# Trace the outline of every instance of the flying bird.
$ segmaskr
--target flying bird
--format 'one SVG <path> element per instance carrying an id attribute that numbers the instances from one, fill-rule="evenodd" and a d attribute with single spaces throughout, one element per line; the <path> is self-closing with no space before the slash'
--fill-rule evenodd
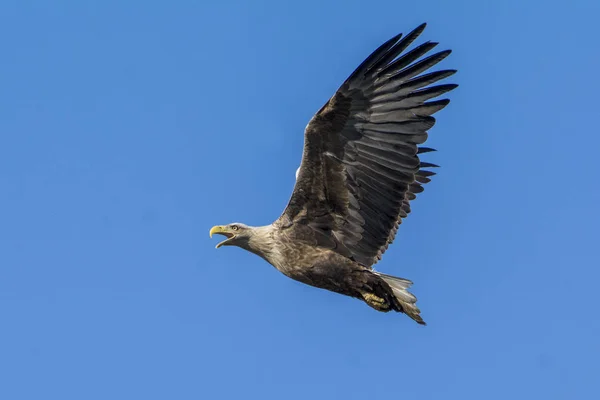
<path id="1" fill-rule="evenodd" d="M 455 84 L 432 84 L 452 75 L 457 71 L 449 69 L 424 73 L 452 53 L 449 49 L 426 56 L 438 43 L 428 41 L 406 51 L 427 25 L 422 24 L 403 38 L 401 33 L 381 45 L 352 73 L 327 102 L 313 117 L 305 129 L 302 159 L 291 198 L 282 215 L 270 225 L 253 227 L 241 223 L 213 226 L 209 235 L 220 234 L 227 238 L 216 246 L 238 246 L 261 257 L 288 277 L 309 285 L 360 299 L 376 310 L 384 312 L 393 311 L 404 313 L 420 324 L 426 325 L 416 304 L 417 298 L 407 290 L 413 284 L 410 280 L 377 272 L 373 268 L 393 241 L 400 225 L 410 212 L 410 203 L 435 173 L 428 169 L 437 166 L 420 160 L 420 155 L 435 150 L 423 146 L 436 120 L 432 115 L 449 104 L 449 99 L 434 99 L 456 88 Z"/>

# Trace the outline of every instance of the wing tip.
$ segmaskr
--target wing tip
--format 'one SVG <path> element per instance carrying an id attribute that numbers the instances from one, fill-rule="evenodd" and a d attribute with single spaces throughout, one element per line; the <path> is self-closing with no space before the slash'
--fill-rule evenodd
<path id="1" fill-rule="evenodd" d="M 418 34 L 421 34 L 425 29 L 427 25 L 427 22 L 423 22 L 414 29 L 411 33 L 418 32 Z"/>
<path id="2" fill-rule="evenodd" d="M 427 162 L 420 162 L 419 169 L 426 168 L 437 168 L 441 167 L 439 165 Z"/>

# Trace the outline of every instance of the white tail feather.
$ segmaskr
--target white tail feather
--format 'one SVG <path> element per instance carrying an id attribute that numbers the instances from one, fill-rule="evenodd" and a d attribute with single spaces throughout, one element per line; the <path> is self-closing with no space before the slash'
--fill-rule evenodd
<path id="1" fill-rule="evenodd" d="M 413 282 L 409 280 L 377 272 L 376 272 L 392 289 L 392 291 L 402 307 L 403 311 L 409 316 L 417 322 L 421 324 L 426 324 L 420 316 L 420 309 L 416 306 L 417 298 L 407 290 L 412 286 Z"/>

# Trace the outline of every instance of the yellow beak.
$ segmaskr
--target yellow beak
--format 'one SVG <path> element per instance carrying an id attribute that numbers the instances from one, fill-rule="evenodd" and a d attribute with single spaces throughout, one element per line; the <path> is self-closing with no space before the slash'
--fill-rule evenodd
<path id="1" fill-rule="evenodd" d="M 215 226 L 211 228 L 209 232 L 210 238 L 212 238 L 213 234 L 217 234 L 225 232 L 224 231 L 224 227 L 222 226 Z"/>
<path id="2" fill-rule="evenodd" d="M 217 244 L 215 248 L 219 248 L 223 245 L 230 239 L 234 237 L 234 234 L 228 230 L 229 229 L 225 226 L 215 226 L 210 229 L 209 234 L 212 239 L 213 234 L 221 234 L 227 237 L 226 238 L 225 240 Z"/>

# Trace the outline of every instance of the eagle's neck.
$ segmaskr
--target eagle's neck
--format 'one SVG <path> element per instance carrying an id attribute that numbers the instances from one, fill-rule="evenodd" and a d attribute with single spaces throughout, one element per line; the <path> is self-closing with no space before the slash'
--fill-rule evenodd
<path id="1" fill-rule="evenodd" d="M 261 257 L 273 265 L 273 260 L 276 250 L 276 241 L 274 237 L 274 229 L 272 225 L 266 225 L 268 226 L 254 227 L 252 228 L 252 232 L 249 236 L 248 240 L 240 246 L 246 250 L 251 252 Z"/>

